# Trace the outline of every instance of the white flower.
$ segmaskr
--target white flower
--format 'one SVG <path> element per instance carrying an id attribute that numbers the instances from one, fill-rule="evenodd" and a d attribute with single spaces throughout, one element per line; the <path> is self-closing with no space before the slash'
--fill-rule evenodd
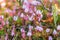
<path id="1" fill-rule="evenodd" d="M 33 10 L 30 10 L 29 13 L 33 13 Z"/>
<path id="2" fill-rule="evenodd" d="M 33 5 L 40 5 L 40 2 L 39 1 L 35 1 L 35 0 L 30 3 Z"/>
<path id="3" fill-rule="evenodd" d="M 6 32 L 5 40 L 8 40 L 8 34 Z"/>
<path id="4" fill-rule="evenodd" d="M 43 31 L 43 28 L 41 27 L 39 27 L 39 31 Z"/>
<path id="5" fill-rule="evenodd" d="M 0 0 L 0 2 L 3 2 L 5 0 Z"/>
<path id="6" fill-rule="evenodd" d="M 50 30 L 48 27 L 46 30 L 47 33 L 51 31 Z"/>
<path id="7" fill-rule="evenodd" d="M 2 15 L 0 15 L 0 18 L 4 19 L 4 16 Z"/>
<path id="8" fill-rule="evenodd" d="M 29 25 L 29 30 L 30 32 L 33 28 L 33 26 Z"/>
<path id="9" fill-rule="evenodd" d="M 57 28 L 57 30 L 60 30 L 60 25 L 58 25 Z"/>
<path id="10" fill-rule="evenodd" d="M 32 21 L 32 19 L 33 18 L 29 17 L 29 20 Z"/>
<path id="11" fill-rule="evenodd" d="M 29 17 L 29 20 L 32 21 L 33 21 L 33 16 Z"/>
<path id="12" fill-rule="evenodd" d="M 1 6 L 2 8 L 6 6 L 6 3 L 4 2 L 0 4 L 2 5 Z"/>
<path id="13" fill-rule="evenodd" d="M 20 17 L 24 17 L 24 15 L 25 14 L 21 13 Z"/>
<path id="14" fill-rule="evenodd" d="M 21 32 L 25 32 L 26 31 L 22 28 L 21 27 Z"/>
<path id="15" fill-rule="evenodd" d="M 28 31 L 27 36 L 32 36 L 32 32 Z"/>
<path id="16" fill-rule="evenodd" d="M 24 0 L 24 2 L 28 2 L 28 0 Z"/>
<path id="17" fill-rule="evenodd" d="M 27 0 L 24 0 L 23 5 L 23 7 L 21 8 L 26 9 L 28 7 L 29 3 Z"/>
<path id="18" fill-rule="evenodd" d="M 41 14 L 42 13 L 39 9 L 38 11 L 37 9 L 36 14 Z"/>
<path id="19" fill-rule="evenodd" d="M 49 35 L 48 40 L 53 40 L 52 36 L 50 36 Z"/>
<path id="20" fill-rule="evenodd" d="M 28 8 L 24 8 L 26 9 L 23 11 L 27 13 L 29 10 Z"/>
<path id="21" fill-rule="evenodd" d="M 21 0 L 21 4 L 23 1 L 24 0 Z"/>
<path id="22" fill-rule="evenodd" d="M 34 29 L 39 30 L 39 26 L 35 26 L 37 27 Z"/>
<path id="23" fill-rule="evenodd" d="M 54 28 L 53 34 L 56 35 L 57 33 L 57 32 Z"/>
<path id="24" fill-rule="evenodd" d="M 15 21 L 17 21 L 18 17 L 19 16 L 14 16 L 13 19 Z"/>
<path id="25" fill-rule="evenodd" d="M 34 16 L 35 16 L 35 13 L 31 14 Z"/>
<path id="26" fill-rule="evenodd" d="M 34 11 L 37 11 L 37 9 L 38 8 L 34 7 Z"/>
<path id="27" fill-rule="evenodd" d="M 54 0 L 49 0 L 51 2 Z"/>
<path id="28" fill-rule="evenodd" d="M 8 13 L 12 13 L 12 10 L 11 10 L 7 8 L 4 12 Z"/>
<path id="29" fill-rule="evenodd" d="M 14 26 L 11 32 L 11 35 L 14 36 L 15 34 L 15 29 Z"/>
<path id="30" fill-rule="evenodd" d="M 35 28 L 35 29 L 39 31 L 43 31 L 43 28 L 38 26 Z"/>
<path id="31" fill-rule="evenodd" d="M 10 21 L 6 20 L 6 24 L 9 24 L 9 22 Z"/>
<path id="32" fill-rule="evenodd" d="M 23 5 L 22 8 L 25 9 L 26 7 L 26 5 Z"/>

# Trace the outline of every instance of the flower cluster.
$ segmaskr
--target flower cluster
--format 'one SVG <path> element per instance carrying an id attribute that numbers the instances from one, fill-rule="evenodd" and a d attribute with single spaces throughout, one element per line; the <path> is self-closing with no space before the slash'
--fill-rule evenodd
<path id="1" fill-rule="evenodd" d="M 32 0 L 30 1 L 30 0 L 25 0 L 23 1 L 23 0 L 21 0 L 22 6 L 16 2 L 16 0 L 10 0 L 10 1 L 7 0 L 7 1 L 6 0 L 2 0 L 0 2 L 1 3 L 1 10 L 0 10 L 0 38 L 1 40 L 39 40 L 42 39 L 42 40 L 53 40 L 54 38 L 59 36 L 59 32 L 60 32 L 60 26 L 59 23 L 58 24 L 56 28 L 54 27 L 54 23 L 53 22 L 54 19 L 53 19 L 53 15 L 52 12 L 49 11 L 49 12 L 47 12 L 45 15 L 43 10 L 46 10 L 42 8 L 43 10 L 37 9 L 37 6 L 40 6 L 41 8 L 42 2 L 39 1 L 36 1 L 36 0 L 33 1 Z M 49 0 L 51 4 L 52 3 L 52 0 Z M 46 19 L 45 16 L 46 16 Z M 44 7 L 44 8 L 46 8 Z M 1 31 L 3 31 L 1 32 Z M 3 32 L 5 32 L 3 33 Z M 43 6 L 44 6 L 44 5 Z M 47 10 L 47 9 L 46 9 Z M 51 27 L 52 26 L 52 27 Z M 3 35 L 2 35 L 3 34 Z"/>

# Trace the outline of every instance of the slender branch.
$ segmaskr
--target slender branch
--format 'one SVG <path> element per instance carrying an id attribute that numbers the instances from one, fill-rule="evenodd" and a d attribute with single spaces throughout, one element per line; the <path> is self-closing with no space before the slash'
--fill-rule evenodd
<path id="1" fill-rule="evenodd" d="M 53 11 L 45 7 L 42 1 L 40 0 L 40 2 L 46 11 L 47 10 L 49 12 Z M 50 7 L 51 9 L 53 8 L 51 7 Z"/>

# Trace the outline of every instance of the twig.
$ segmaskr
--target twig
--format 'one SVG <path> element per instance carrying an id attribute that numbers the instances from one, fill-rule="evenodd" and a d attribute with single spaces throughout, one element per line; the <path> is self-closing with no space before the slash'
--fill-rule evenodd
<path id="1" fill-rule="evenodd" d="M 49 12 L 53 11 L 45 7 L 42 1 L 40 0 L 40 2 L 46 11 L 47 10 Z M 50 7 L 51 9 L 53 8 L 51 7 Z"/>

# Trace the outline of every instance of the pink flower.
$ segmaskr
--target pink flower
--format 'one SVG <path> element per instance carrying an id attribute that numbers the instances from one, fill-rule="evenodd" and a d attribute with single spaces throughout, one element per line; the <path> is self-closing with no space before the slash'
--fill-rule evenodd
<path id="1" fill-rule="evenodd" d="M 15 21 L 17 21 L 18 17 L 19 16 L 14 16 L 13 19 Z"/>
<path id="2" fill-rule="evenodd" d="M 49 0 L 51 2 L 54 0 Z"/>
<path id="3" fill-rule="evenodd" d="M 12 26 L 13 28 L 11 32 L 11 35 L 14 36 L 15 34 L 15 25 Z"/>
<path id="4" fill-rule="evenodd" d="M 57 30 L 60 30 L 60 25 L 58 25 L 57 28 Z"/>
<path id="5" fill-rule="evenodd" d="M 4 0 L 0 0 L 0 2 L 4 2 Z"/>
<path id="6" fill-rule="evenodd" d="M 30 32 L 33 28 L 33 26 L 29 25 L 29 30 Z"/>
<path id="7" fill-rule="evenodd" d="M 52 36 L 50 36 L 49 35 L 48 40 L 53 40 Z"/>
<path id="8" fill-rule="evenodd" d="M 30 31 L 28 31 L 27 36 L 32 36 L 32 32 Z"/>
<path id="9" fill-rule="evenodd" d="M 30 15 L 32 16 L 28 16 L 29 21 L 33 21 L 34 14 Z"/>
<path id="10" fill-rule="evenodd" d="M 9 23 L 8 18 L 6 21 L 7 26 Z"/>
<path id="11" fill-rule="evenodd" d="M 20 17 L 24 17 L 25 16 L 24 13 L 21 13 Z"/>
<path id="12" fill-rule="evenodd" d="M 21 30 L 21 32 L 22 36 L 21 34 L 22 38 L 26 39 L 25 38 L 26 34 L 25 35 L 25 31 L 22 27 Z"/>
<path id="13" fill-rule="evenodd" d="M 27 13 L 29 10 L 28 8 L 27 8 L 23 11 Z"/>
<path id="14" fill-rule="evenodd" d="M 41 32 L 43 31 L 43 28 L 38 26 L 37 25 L 35 29 Z"/>
<path id="15" fill-rule="evenodd" d="M 22 33 L 25 32 L 25 31 L 22 27 L 21 30 Z"/>
<path id="16" fill-rule="evenodd" d="M 6 2 L 2 2 L 1 4 L 1 8 L 4 8 L 6 6 Z"/>
<path id="17" fill-rule="evenodd" d="M 23 5 L 23 9 L 29 8 L 29 4 L 28 0 L 24 0 Z"/>
<path id="18" fill-rule="evenodd" d="M 12 13 L 12 10 L 11 10 L 7 8 L 5 11 L 7 13 Z"/>
<path id="19" fill-rule="evenodd" d="M 39 10 L 37 10 L 36 13 L 37 14 L 39 19 L 41 19 L 43 16 L 41 11 Z"/>
<path id="20" fill-rule="evenodd" d="M 35 0 L 30 3 L 33 5 L 39 5 L 42 4 L 38 1 L 35 1 Z"/>
<path id="21" fill-rule="evenodd" d="M 0 29 L 2 29 L 5 24 L 4 20 L 2 19 L 5 17 L 1 16 L 0 17 Z"/>
<path id="22" fill-rule="evenodd" d="M 33 17 L 31 17 L 33 16 L 29 17 L 29 21 L 33 21 Z"/>
<path id="23" fill-rule="evenodd" d="M 51 31 L 50 30 L 48 27 L 46 30 L 47 33 Z"/>
<path id="24" fill-rule="evenodd" d="M 57 33 L 57 32 L 54 28 L 53 35 L 56 35 Z"/>
<path id="25" fill-rule="evenodd" d="M 6 32 L 5 40 L 8 40 L 8 34 Z"/>
<path id="26" fill-rule="evenodd" d="M 28 20 L 28 16 L 24 16 L 24 19 L 27 20 Z"/>

